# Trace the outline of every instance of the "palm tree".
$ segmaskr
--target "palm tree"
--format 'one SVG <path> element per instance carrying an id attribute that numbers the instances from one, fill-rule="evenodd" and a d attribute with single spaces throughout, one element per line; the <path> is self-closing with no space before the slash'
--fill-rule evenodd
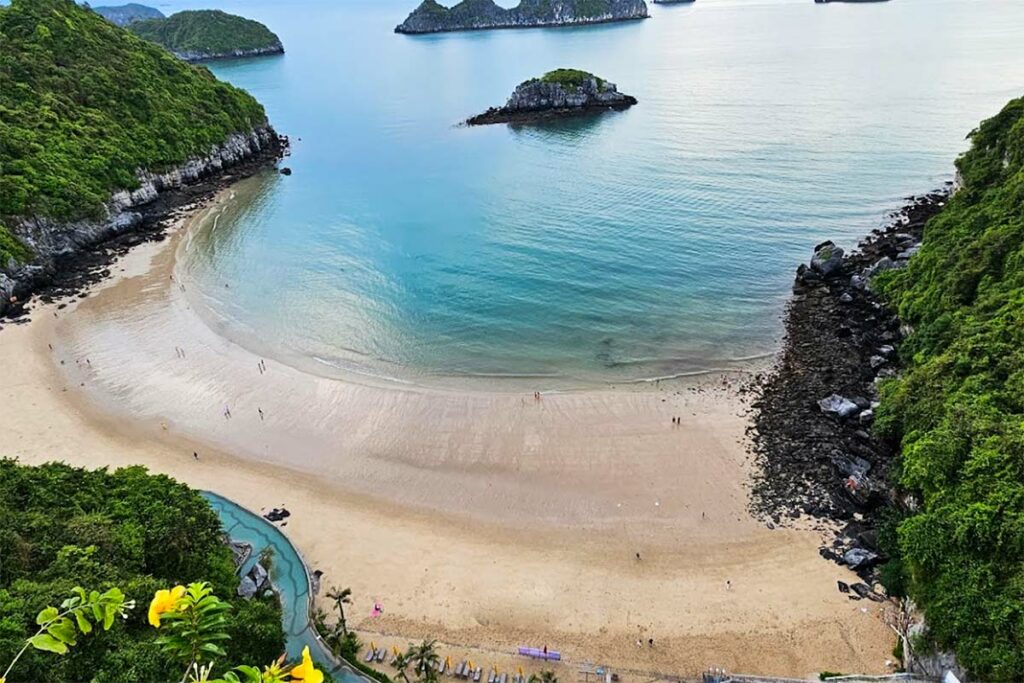
<path id="1" fill-rule="evenodd" d="M 351 589 L 347 588 L 341 589 L 335 586 L 330 589 L 327 593 L 327 598 L 334 601 L 335 608 L 337 609 L 339 616 L 338 621 L 343 635 L 347 635 L 348 632 L 343 605 L 351 604 Z"/>
<path id="2" fill-rule="evenodd" d="M 536 674 L 531 674 L 528 679 L 528 683 L 558 683 L 558 679 L 552 670 L 543 670 L 539 676 Z"/>
<path id="3" fill-rule="evenodd" d="M 393 662 L 393 666 L 396 670 L 396 678 L 406 683 L 410 683 L 407 670 L 411 663 L 410 652 L 411 654 L 411 648 L 410 651 L 397 653 Z"/>
<path id="4" fill-rule="evenodd" d="M 437 680 L 437 665 L 439 661 L 439 656 L 435 650 L 435 640 L 424 640 L 420 645 L 412 646 L 407 654 L 413 666 L 414 671 L 423 683 L 435 683 Z"/>

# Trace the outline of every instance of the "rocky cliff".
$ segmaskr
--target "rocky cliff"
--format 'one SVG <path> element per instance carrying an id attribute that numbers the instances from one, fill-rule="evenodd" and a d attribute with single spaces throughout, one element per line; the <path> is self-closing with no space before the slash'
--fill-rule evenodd
<path id="1" fill-rule="evenodd" d="M 516 122 L 527 122 L 532 120 L 577 115 L 590 112 L 625 109 L 637 103 L 634 97 L 619 92 L 615 84 L 599 78 L 587 72 L 569 69 L 560 69 L 549 73 L 540 78 L 527 81 L 516 87 L 504 106 L 491 109 L 466 121 L 470 125 Z"/>
<path id="2" fill-rule="evenodd" d="M 522 0 L 518 6 L 508 9 L 500 7 L 491 0 L 464 0 L 448 9 L 433 0 L 424 0 L 404 22 L 395 28 L 395 32 L 413 34 L 484 29 L 564 26 L 621 21 L 646 18 L 649 14 L 645 0 Z"/>
<path id="3" fill-rule="evenodd" d="M 282 144 L 271 127 L 264 126 L 247 133 L 236 133 L 210 151 L 208 155 L 191 159 L 168 171 L 159 174 L 140 169 L 137 173 L 138 187 L 132 191 L 125 190 L 114 193 L 106 204 L 105 214 L 102 218 L 64 222 L 44 217 L 6 218 L 6 227 L 32 253 L 32 258 L 23 264 L 11 259 L 7 264 L 0 264 L 0 316 L 6 312 L 38 287 L 45 285 L 78 256 L 105 242 L 133 232 L 145 222 L 149 208 L 159 199 L 192 185 L 221 176 L 224 171 L 252 161 L 257 168 L 277 158 Z"/>

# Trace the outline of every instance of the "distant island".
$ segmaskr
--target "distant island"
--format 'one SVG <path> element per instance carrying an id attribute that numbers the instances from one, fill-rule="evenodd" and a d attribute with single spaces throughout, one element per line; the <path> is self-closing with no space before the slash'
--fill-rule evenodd
<path id="1" fill-rule="evenodd" d="M 889 0 L 813 0 L 817 4 L 823 4 L 832 2 L 853 3 L 865 3 L 882 2 L 886 2 Z"/>
<path id="2" fill-rule="evenodd" d="M 424 0 L 403 23 L 394 28 L 396 33 L 414 34 L 487 29 L 568 26 L 612 22 L 646 18 L 649 14 L 645 0 L 562 0 L 555 2 L 548 0 L 522 0 L 518 6 L 508 9 L 499 6 L 492 0 L 464 0 L 448 9 L 433 0 Z"/>
<path id="3" fill-rule="evenodd" d="M 696 0 L 651 0 L 656 4 L 692 4 Z"/>
<path id="4" fill-rule="evenodd" d="M 126 5 L 93 7 L 93 11 L 115 24 L 122 27 L 140 20 L 162 19 L 166 16 L 158 9 L 135 3 L 124 4 Z"/>
<path id="5" fill-rule="evenodd" d="M 615 84 L 602 79 L 588 72 L 575 69 L 560 69 L 549 72 L 541 77 L 526 81 L 517 86 L 503 107 L 495 107 L 465 121 L 469 125 L 482 125 L 500 123 L 526 123 L 538 120 L 570 116 L 609 110 L 623 110 L 637 103 L 636 98 L 619 92 Z"/>
<path id="6" fill-rule="evenodd" d="M 138 36 L 167 48 L 178 58 L 191 62 L 217 59 L 279 54 L 285 52 L 281 40 L 262 23 L 218 10 L 181 11 L 167 18 L 133 22 L 126 27 Z"/>

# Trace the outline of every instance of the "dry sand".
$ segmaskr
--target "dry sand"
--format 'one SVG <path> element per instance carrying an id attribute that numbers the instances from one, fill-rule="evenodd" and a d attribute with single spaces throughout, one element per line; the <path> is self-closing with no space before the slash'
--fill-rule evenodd
<path id="1" fill-rule="evenodd" d="M 746 513 L 748 476 L 743 402 L 721 378 L 644 388 L 594 390 L 548 395 L 536 402 L 529 392 L 431 389 L 319 377 L 269 358 L 262 373 L 258 357 L 218 334 L 196 314 L 186 271 L 177 266 L 195 229 L 222 209 L 218 202 L 195 214 L 167 242 L 139 247 L 111 268 L 116 274 L 79 303 L 33 307 L 31 324 L 7 325 L 0 335 L 0 367 L 5 368 L 0 400 L 7 454 L 31 464 L 55 459 L 88 467 L 140 464 L 228 497 L 254 510 L 284 505 L 293 513 L 284 530 L 328 584 L 350 585 L 356 598 L 349 621 L 379 645 L 404 645 L 414 638 L 439 638 L 442 654 L 514 671 L 519 664 L 508 654 L 518 645 L 548 646 L 563 653 L 562 679 L 574 680 L 579 664 L 606 664 L 633 680 L 695 675 L 710 665 L 740 672 L 803 676 L 825 669 L 883 674 L 893 641 L 875 603 L 850 601 L 836 590 L 836 580 L 856 581 L 852 574 L 818 557 L 819 535 L 808 531 L 768 530 Z M 368 615 L 375 601 L 386 607 L 382 618 Z"/>

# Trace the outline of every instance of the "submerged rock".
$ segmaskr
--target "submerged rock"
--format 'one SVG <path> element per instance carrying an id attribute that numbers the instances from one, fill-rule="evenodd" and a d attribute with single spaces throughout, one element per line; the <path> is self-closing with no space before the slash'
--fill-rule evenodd
<path id="1" fill-rule="evenodd" d="M 547 73 L 542 77 L 526 81 L 517 86 L 503 107 L 492 108 L 467 120 L 467 125 L 480 125 L 498 123 L 521 122 L 607 110 L 621 110 L 638 103 L 634 97 L 619 92 L 615 84 L 604 80 L 588 72 L 572 69 L 560 69 Z"/>
<path id="2" fill-rule="evenodd" d="M 644 0 L 522 0 L 518 6 L 508 9 L 499 6 L 492 0 L 464 0 L 450 8 L 442 6 L 434 0 L 425 0 L 399 25 L 394 29 L 396 33 L 415 34 L 501 28 L 522 28 L 552 26 L 564 26 L 621 21 L 646 18 L 649 12 Z"/>

